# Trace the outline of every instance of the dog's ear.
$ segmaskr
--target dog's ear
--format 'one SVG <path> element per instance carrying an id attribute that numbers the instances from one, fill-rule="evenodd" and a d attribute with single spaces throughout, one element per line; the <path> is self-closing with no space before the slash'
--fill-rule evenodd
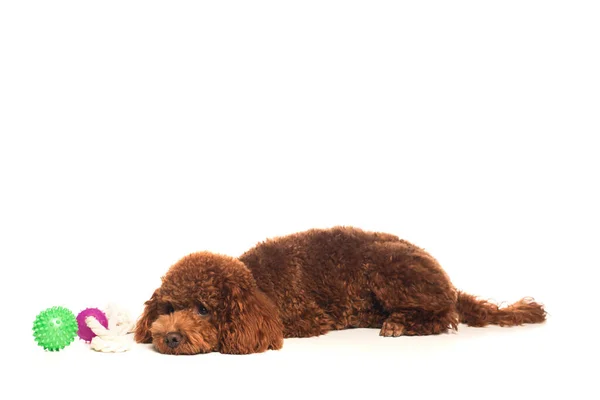
<path id="1" fill-rule="evenodd" d="M 219 352 L 229 354 L 246 354 L 262 352 L 271 349 L 276 350 L 281 348 L 283 344 L 283 327 L 276 308 L 272 301 L 261 291 L 255 285 L 243 288 L 237 286 L 226 288 L 225 310 L 222 314 L 219 326 Z"/>
<path id="2" fill-rule="evenodd" d="M 136 342 L 141 343 L 152 343 L 152 336 L 150 330 L 151 325 L 158 317 L 158 294 L 159 290 L 157 288 L 149 300 L 145 302 L 145 308 L 143 313 L 139 319 L 136 324 L 135 331 L 135 338 Z"/>

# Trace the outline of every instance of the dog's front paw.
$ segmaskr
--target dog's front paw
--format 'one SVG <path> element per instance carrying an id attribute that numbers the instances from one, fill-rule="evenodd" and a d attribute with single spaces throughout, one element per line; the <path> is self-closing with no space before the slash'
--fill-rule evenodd
<path id="1" fill-rule="evenodd" d="M 386 321 L 385 321 L 380 331 L 380 336 L 389 337 L 397 337 L 403 335 L 404 331 L 404 325 L 401 324 L 396 322 Z"/>

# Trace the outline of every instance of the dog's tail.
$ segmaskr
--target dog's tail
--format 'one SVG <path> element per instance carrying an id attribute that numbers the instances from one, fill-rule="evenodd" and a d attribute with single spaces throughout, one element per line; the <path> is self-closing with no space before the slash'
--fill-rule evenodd
<path id="1" fill-rule="evenodd" d="M 463 292 L 458 292 L 458 298 L 457 309 L 461 323 L 465 323 L 470 326 L 482 327 L 491 324 L 503 326 L 512 326 L 521 325 L 527 323 L 540 323 L 546 321 L 546 312 L 541 304 L 535 302 L 530 298 L 523 298 L 515 303 L 502 308 L 497 305 L 484 300 L 479 299 L 472 295 L 467 294 Z"/>

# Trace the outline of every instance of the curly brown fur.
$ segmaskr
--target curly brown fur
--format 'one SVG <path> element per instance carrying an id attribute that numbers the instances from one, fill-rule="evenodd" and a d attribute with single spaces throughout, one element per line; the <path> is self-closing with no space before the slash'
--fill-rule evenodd
<path id="1" fill-rule="evenodd" d="M 170 354 L 193 354 L 220 351 L 225 353 L 246 354 L 281 348 L 283 343 L 282 325 L 274 304 L 258 289 L 250 271 L 242 262 L 234 258 L 200 251 L 185 257 L 172 266 L 163 278 L 161 287 L 155 291 L 151 299 L 145 303 L 145 309 L 135 328 L 135 338 L 137 342 L 153 343 L 159 352 Z M 168 335 L 173 333 L 180 334 L 181 340 L 177 346 L 170 347 L 167 342 Z"/>
<path id="2" fill-rule="evenodd" d="M 264 241 L 242 255 L 239 259 L 207 252 L 190 254 L 172 266 L 162 280 L 162 284 L 145 304 L 145 309 L 136 326 L 135 338 L 139 342 L 153 342 L 158 351 L 169 354 L 193 354 L 219 351 L 223 353 L 246 354 L 281 348 L 285 337 L 307 337 L 320 335 L 332 330 L 356 327 L 379 328 L 381 336 L 424 335 L 438 334 L 457 329 L 459 321 L 475 327 L 493 324 L 508 326 L 545 321 L 545 312 L 540 304 L 525 299 L 503 308 L 458 291 L 435 259 L 421 248 L 390 234 L 371 232 L 349 227 L 336 227 L 324 230 L 316 229 Z"/>
<path id="3" fill-rule="evenodd" d="M 527 323 L 540 323 L 546 320 L 546 313 L 542 306 L 534 301 L 530 298 L 524 298 L 513 304 L 503 308 L 501 308 L 497 305 L 484 300 L 478 299 L 474 296 L 465 293 L 459 292 L 457 307 L 460 315 L 460 322 L 468 325 L 481 327 L 491 324 L 502 326 L 512 326 L 521 325 Z"/>

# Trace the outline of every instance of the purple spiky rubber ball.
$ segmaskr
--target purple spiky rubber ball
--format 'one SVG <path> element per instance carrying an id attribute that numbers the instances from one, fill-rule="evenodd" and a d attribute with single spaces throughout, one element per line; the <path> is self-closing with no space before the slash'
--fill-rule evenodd
<path id="1" fill-rule="evenodd" d="M 108 328 L 108 321 L 106 315 L 100 309 L 96 308 L 87 308 L 82 311 L 78 314 L 76 318 L 78 326 L 77 334 L 83 341 L 89 342 L 97 335 L 86 325 L 86 317 L 95 317 L 103 327 Z"/>

